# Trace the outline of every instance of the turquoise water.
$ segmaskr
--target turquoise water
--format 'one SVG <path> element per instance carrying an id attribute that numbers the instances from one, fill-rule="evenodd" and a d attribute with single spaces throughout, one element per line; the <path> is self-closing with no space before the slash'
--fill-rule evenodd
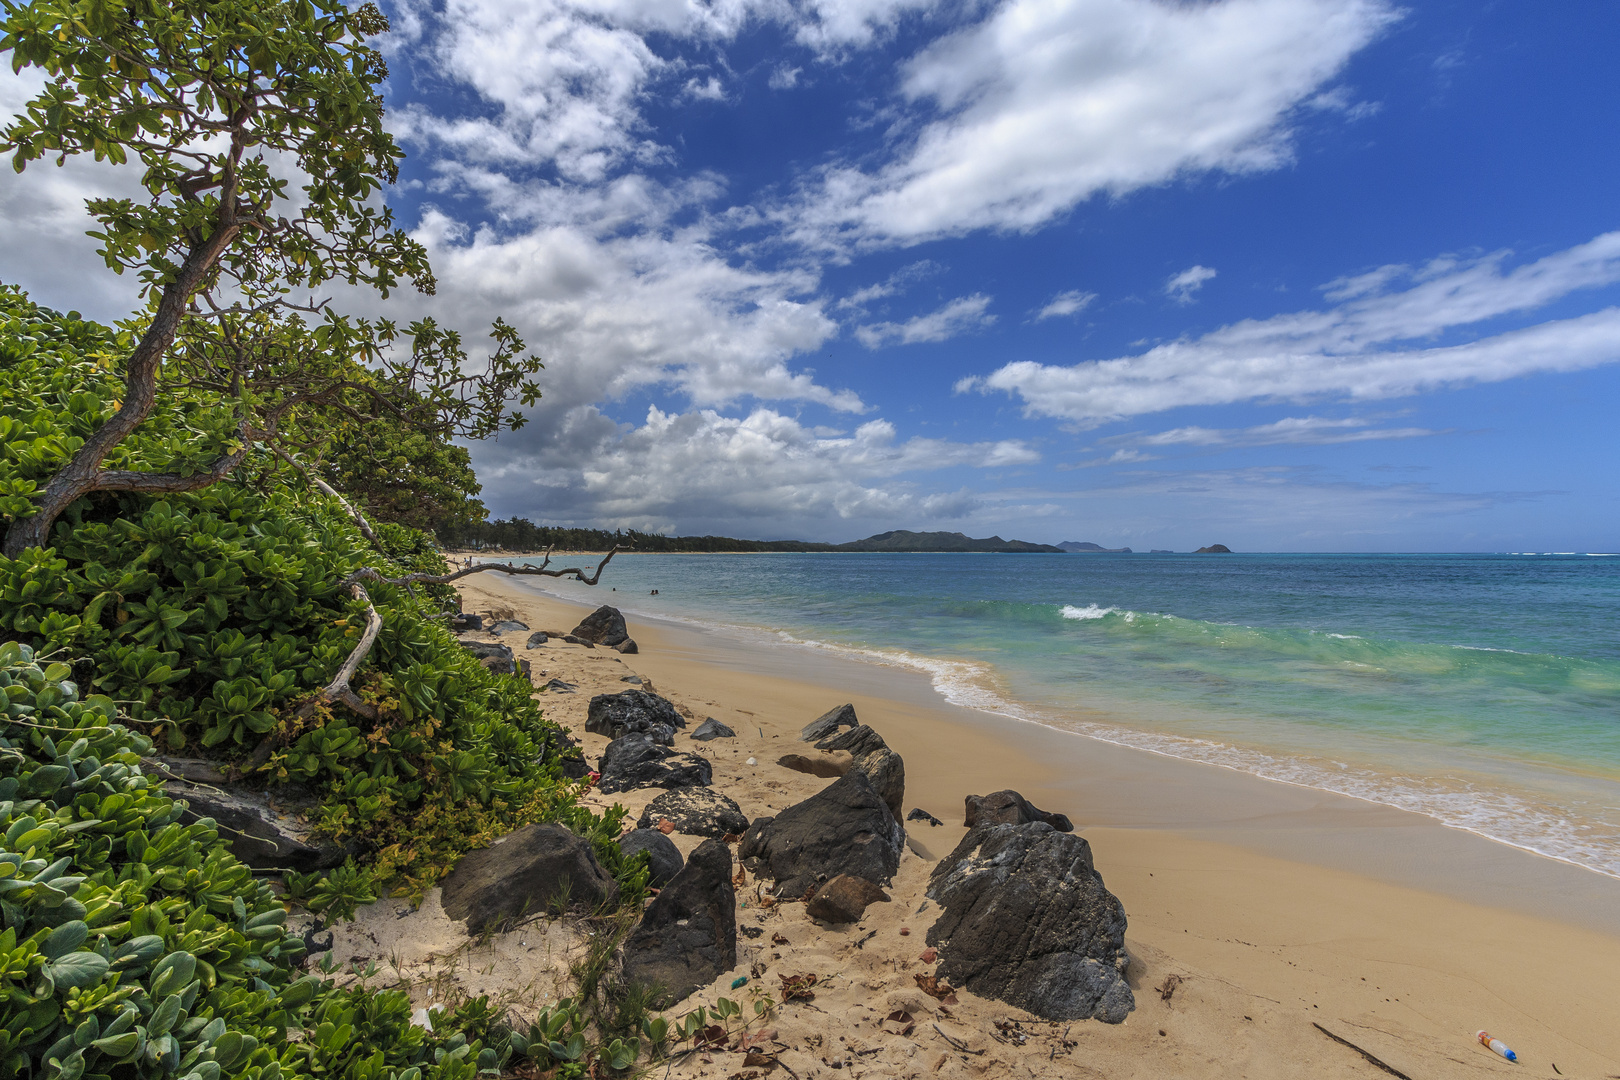
<path id="1" fill-rule="evenodd" d="M 1130 745 L 1393 805 L 1613 876 L 1620 876 L 1620 558 L 1578 555 L 1402 555 L 1064 556 L 807 554 L 803 555 L 619 555 L 604 578 L 611 600 L 629 612 L 740 627 L 929 672 L 937 689 L 951 701 Z M 567 585 L 554 591 L 586 602 L 602 603 L 602 591 Z"/>

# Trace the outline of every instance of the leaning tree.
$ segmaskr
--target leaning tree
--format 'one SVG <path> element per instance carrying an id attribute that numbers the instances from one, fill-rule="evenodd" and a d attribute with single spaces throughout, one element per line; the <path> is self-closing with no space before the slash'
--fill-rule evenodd
<path id="1" fill-rule="evenodd" d="M 368 287 L 386 297 L 403 284 L 430 295 L 435 285 L 423 246 L 398 227 L 382 196 L 396 180 L 403 153 L 383 125 L 384 57 L 367 41 L 389 28 L 374 2 L 352 7 L 335 0 L 0 0 L 0 53 L 10 52 L 14 71 L 36 67 L 47 77 L 42 91 L 0 131 L 0 147 L 19 172 L 35 161 L 84 155 L 138 169 L 146 197 L 88 199 L 100 252 L 110 270 L 139 280 L 143 307 L 127 325 L 135 343 L 120 363 L 125 388 L 115 410 L 32 495 L 28 512 L 12 515 L 2 548 L 7 557 L 49 544 L 53 523 L 74 501 L 97 492 L 169 493 L 196 490 L 221 480 L 258 445 L 301 468 L 298 451 L 318 447 L 348 426 L 386 417 L 436 439 L 481 438 L 524 422 L 513 403 L 533 404 L 540 394 L 532 375 L 542 366 L 511 327 L 497 319 L 484 365 L 471 374 L 460 335 L 425 318 L 406 327 L 341 314 L 316 291 L 335 284 Z M 151 415 L 161 392 L 203 394 L 233 419 L 207 465 L 171 473 L 108 468 L 108 456 Z M 325 697 L 348 698 L 346 679 L 375 635 L 376 613 L 368 610 L 372 630 Z M 579 577 L 594 585 L 605 559 L 592 578 L 575 568 L 508 571 Z M 370 607 L 361 578 L 344 583 Z M 312 469 L 309 481 L 342 500 Z"/>

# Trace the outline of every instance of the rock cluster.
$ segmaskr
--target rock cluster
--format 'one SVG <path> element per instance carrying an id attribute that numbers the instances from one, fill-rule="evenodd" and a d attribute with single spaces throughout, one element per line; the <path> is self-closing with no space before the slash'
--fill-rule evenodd
<path id="1" fill-rule="evenodd" d="M 815 743 L 817 750 L 848 753 L 852 759 L 854 769 L 864 773 L 881 796 L 897 822 L 902 816 L 905 782 L 903 759 L 888 747 L 880 735 L 869 726 L 857 723 L 854 727 L 828 735 Z M 854 720 L 854 708 L 846 706 L 848 718 Z"/>

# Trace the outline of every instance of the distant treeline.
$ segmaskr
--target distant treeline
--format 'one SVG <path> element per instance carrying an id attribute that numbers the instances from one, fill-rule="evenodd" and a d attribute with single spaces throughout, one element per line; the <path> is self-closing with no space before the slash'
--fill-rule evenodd
<path id="1" fill-rule="evenodd" d="M 498 548 L 514 551 L 542 551 L 553 546 L 560 550 L 604 551 L 616 546 L 623 550 L 650 552 L 735 552 L 824 551 L 834 550 L 833 545 L 794 541 L 755 541 L 715 536 L 673 537 L 630 530 L 609 531 L 596 529 L 568 528 L 537 525 L 524 518 L 513 517 L 505 520 L 490 520 L 453 527 L 440 527 L 440 540 L 449 548 L 469 549 Z"/>
<path id="2" fill-rule="evenodd" d="M 1064 553 L 1063 548 L 995 537 L 975 539 L 958 532 L 916 532 L 897 529 L 841 545 L 793 540 L 757 541 L 715 536 L 673 537 L 627 530 L 616 531 L 540 526 L 521 518 L 514 518 L 441 527 L 437 534 L 449 549 L 502 549 L 510 551 L 541 551 L 554 546 L 559 550 L 604 551 L 617 545 L 620 550 L 646 552 L 866 552 Z"/>

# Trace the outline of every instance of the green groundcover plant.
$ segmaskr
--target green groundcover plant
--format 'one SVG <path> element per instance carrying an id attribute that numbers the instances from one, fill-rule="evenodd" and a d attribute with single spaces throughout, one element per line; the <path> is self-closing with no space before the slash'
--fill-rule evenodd
<path id="1" fill-rule="evenodd" d="M 176 1077 L 182 1080 L 336 1078 L 347 1080 L 463 1080 L 482 1070 L 499 1071 L 505 1052 L 467 1039 L 458 1015 L 440 1015 L 437 1035 L 411 1023 L 411 1003 L 404 992 L 344 989 L 295 969 L 305 944 L 286 930 L 287 912 L 269 886 L 231 855 L 210 822 L 179 823 L 182 808 L 139 768 L 151 740 L 119 722 L 117 706 L 107 695 L 81 696 L 66 664 L 41 664 L 27 645 L 0 644 L 0 689 L 8 717 L 0 743 L 0 975 L 0 1075 L 49 1078 Z M 464 1008 L 473 1020 L 488 1004 L 473 1002 Z"/>

